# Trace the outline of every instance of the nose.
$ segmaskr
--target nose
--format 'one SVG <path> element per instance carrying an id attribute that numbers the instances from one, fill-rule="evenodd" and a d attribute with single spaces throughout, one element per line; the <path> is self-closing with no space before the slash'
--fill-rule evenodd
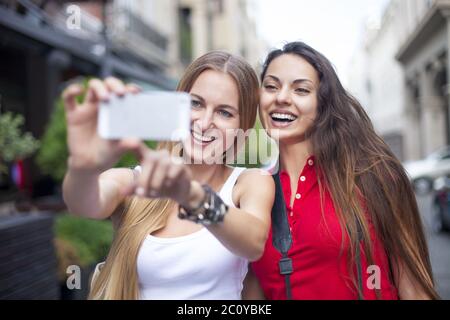
<path id="1" fill-rule="evenodd" d="M 210 128 L 213 122 L 213 110 L 212 110 L 209 108 L 205 108 L 204 112 L 202 112 L 200 116 L 197 121 L 196 121 L 199 128 L 202 132 L 204 132 Z"/>
<path id="2" fill-rule="evenodd" d="M 277 103 L 280 105 L 290 105 L 291 103 L 291 101 L 289 89 L 290 88 L 284 87 L 280 89 L 276 97 Z"/>

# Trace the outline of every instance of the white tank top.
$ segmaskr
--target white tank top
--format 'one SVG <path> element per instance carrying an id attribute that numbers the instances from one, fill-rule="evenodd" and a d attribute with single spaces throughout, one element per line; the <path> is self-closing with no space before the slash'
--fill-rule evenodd
<path id="1" fill-rule="evenodd" d="M 244 279 L 248 270 L 248 261 L 232 253 L 221 244 L 205 227 L 200 230 L 186 236 L 174 238 L 160 238 L 148 235 L 141 245 L 137 261 L 137 268 L 140 290 L 140 298 L 152 300 L 240 300 Z M 229 207 L 235 207 L 232 198 L 232 191 L 236 181 L 245 168 L 235 168 L 219 192 L 220 197 Z"/>

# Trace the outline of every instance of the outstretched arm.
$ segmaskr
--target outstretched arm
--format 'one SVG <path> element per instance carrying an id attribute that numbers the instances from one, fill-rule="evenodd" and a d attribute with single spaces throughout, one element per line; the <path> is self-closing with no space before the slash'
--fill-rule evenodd
<path id="1" fill-rule="evenodd" d="M 240 208 L 230 208 L 222 224 L 209 226 L 208 228 L 222 243 L 226 247 L 235 254 L 246 258 L 250 261 L 256 261 L 262 256 L 269 231 L 271 210 L 273 205 L 275 191 L 272 177 L 261 170 L 255 169 L 251 169 L 243 173 L 235 187 L 240 195 L 239 200 Z"/>
<path id="2" fill-rule="evenodd" d="M 67 142 L 69 151 L 68 168 L 63 185 L 63 194 L 64 200 L 70 212 L 77 215 L 97 219 L 104 219 L 109 217 L 125 196 L 121 193 L 121 189 L 133 182 L 132 170 L 126 169 L 110 169 L 126 151 L 135 151 L 141 144 L 137 139 L 110 140 L 102 139 L 97 132 L 97 120 L 100 101 L 107 101 L 111 95 L 122 96 L 128 94 L 135 94 L 140 91 L 136 86 L 123 84 L 120 80 L 113 78 L 108 78 L 103 81 L 96 79 L 90 79 L 85 98 L 82 104 L 77 103 L 77 97 L 85 91 L 81 85 L 75 84 L 68 87 L 63 94 L 67 126 Z"/>
<path id="3" fill-rule="evenodd" d="M 258 169 L 247 170 L 239 177 L 234 190 L 239 208 L 229 208 L 223 222 L 213 225 L 207 226 L 210 232 L 229 250 L 235 254 L 251 261 L 259 259 L 263 253 L 270 226 L 270 216 L 274 198 L 274 182 L 270 175 Z M 181 160 L 171 157 L 167 151 L 147 151 L 144 145 L 141 150 L 142 158 L 142 170 L 135 189 L 138 195 L 152 197 L 169 197 L 185 208 L 197 208 L 204 197 L 204 191 L 199 182 L 193 180 L 189 167 L 183 164 Z M 130 188 L 130 194 L 135 192 Z"/>

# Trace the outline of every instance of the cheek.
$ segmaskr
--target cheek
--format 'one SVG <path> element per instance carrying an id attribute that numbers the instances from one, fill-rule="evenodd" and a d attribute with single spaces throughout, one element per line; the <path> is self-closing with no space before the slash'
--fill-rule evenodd
<path id="1" fill-rule="evenodd" d="M 295 104 L 302 115 L 307 115 L 310 117 L 315 117 L 317 113 L 317 109 L 318 105 L 317 103 L 317 99 L 312 97 L 304 97 L 302 98 L 298 98 Z"/>
<path id="2" fill-rule="evenodd" d="M 239 129 L 240 128 L 240 124 L 239 120 L 234 119 L 233 123 L 229 123 L 229 126 L 222 131 L 222 135 L 224 138 L 224 146 L 227 148 L 233 143 L 235 139 L 236 133 Z"/>
<path id="3" fill-rule="evenodd" d="M 200 112 L 197 110 L 193 108 L 190 109 L 191 113 L 191 118 L 194 119 L 198 118 L 200 116 Z"/>
<path id="4" fill-rule="evenodd" d="M 228 131 L 224 133 L 225 141 L 224 140 L 225 148 L 227 149 L 233 144 L 236 138 L 236 130 L 228 130 Z"/>
<path id="5" fill-rule="evenodd" d="M 259 109 L 261 113 L 263 113 L 268 110 L 268 109 L 271 105 L 272 104 L 274 99 L 272 95 L 266 93 L 262 93 L 261 95 L 260 93 L 260 102 Z"/>
<path id="6" fill-rule="evenodd" d="M 264 128 L 266 128 L 268 119 L 269 117 L 269 111 L 270 107 L 273 103 L 273 99 L 269 96 L 266 94 L 262 94 L 260 97 L 259 105 L 258 109 L 259 113 L 259 117 Z"/>
<path id="7" fill-rule="evenodd" d="M 228 118 L 224 118 L 218 117 L 218 118 L 215 122 L 218 129 L 222 131 L 223 135 L 224 133 L 225 135 L 228 130 L 235 130 L 240 128 L 240 118 L 239 116 L 236 116 Z"/>
<path id="8" fill-rule="evenodd" d="M 191 109 L 191 124 L 200 119 L 200 113 L 197 111 Z"/>

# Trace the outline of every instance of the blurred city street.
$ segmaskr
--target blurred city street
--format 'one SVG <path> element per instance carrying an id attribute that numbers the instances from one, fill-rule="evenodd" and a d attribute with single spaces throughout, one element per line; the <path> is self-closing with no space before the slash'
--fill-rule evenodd
<path id="1" fill-rule="evenodd" d="M 264 60 L 270 51 L 292 41 L 302 41 L 315 48 L 330 60 L 343 86 L 363 107 L 378 134 L 405 168 L 418 194 L 417 199 L 425 229 L 437 289 L 442 299 L 450 300 L 450 232 L 438 231 L 435 203 L 439 202 L 443 228 L 450 229 L 450 0 L 176 0 L 0 0 L 0 299 L 86 299 L 89 285 L 78 291 L 67 288 L 68 266 L 79 266 L 83 274 L 90 275 L 97 263 L 105 260 L 113 240 L 113 226 L 111 222 L 77 218 L 69 212 L 63 200 L 62 183 L 68 168 L 67 124 L 62 91 L 71 84 L 78 83 L 86 87 L 93 78 L 101 79 L 112 76 L 137 85 L 145 92 L 174 90 L 191 62 L 210 51 L 221 50 L 240 56 L 259 74 L 264 68 Z M 140 163 L 132 154 L 126 154 L 114 166 L 122 168 L 132 168 Z M 247 157 L 263 146 L 261 142 L 249 144 Z M 255 129 L 262 129 L 261 121 L 257 121 Z M 150 147 L 155 147 L 157 141 L 148 141 Z M 30 270 L 34 270 L 40 277 L 32 277 Z"/>
<path id="2" fill-rule="evenodd" d="M 426 195 L 424 196 L 417 196 L 418 203 L 421 213 L 427 237 L 428 243 L 435 280 L 436 287 L 442 299 L 446 300 L 450 299 L 450 234 L 444 232 L 438 233 L 432 230 L 433 218 L 433 203 L 431 195 Z"/>

